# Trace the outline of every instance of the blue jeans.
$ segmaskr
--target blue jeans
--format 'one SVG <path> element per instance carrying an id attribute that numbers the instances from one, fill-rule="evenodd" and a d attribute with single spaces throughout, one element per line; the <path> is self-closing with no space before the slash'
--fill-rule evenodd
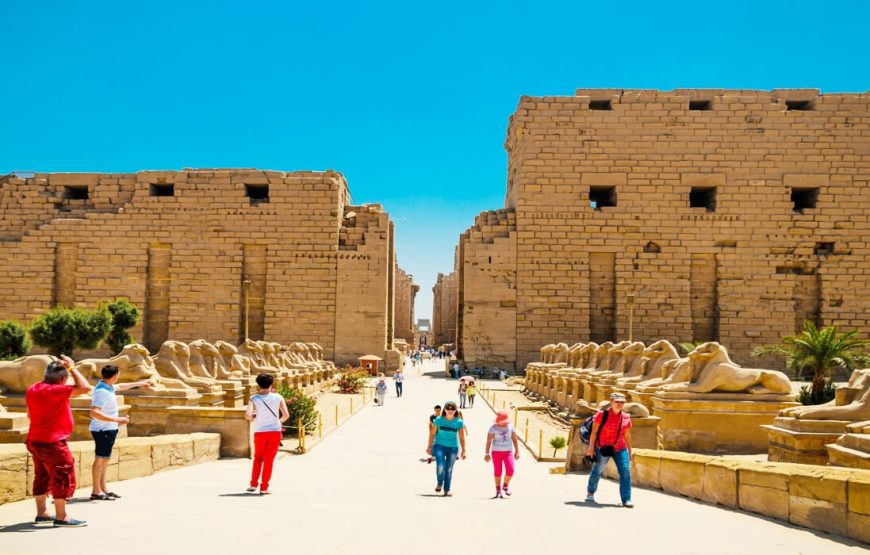
<path id="1" fill-rule="evenodd" d="M 460 407 L 458 408 L 466 408 L 467 394 L 463 392 L 459 392 L 460 403 Z"/>
<path id="2" fill-rule="evenodd" d="M 617 468 L 619 476 L 620 497 L 623 504 L 631 500 L 631 486 L 630 463 L 629 453 L 628 449 L 623 449 L 614 453 L 613 458 Z M 597 490 L 599 480 L 611 458 L 602 456 L 598 447 L 595 447 L 595 454 L 597 459 L 592 468 L 589 477 L 587 491 L 590 494 L 594 494 Z"/>
<path id="3" fill-rule="evenodd" d="M 445 491 L 450 491 L 451 487 L 453 467 L 459 452 L 458 447 L 448 447 L 435 443 L 432 448 L 432 454 L 436 463 L 436 473 L 438 486 L 443 486 Z"/>
<path id="4" fill-rule="evenodd" d="M 401 382 L 396 382 L 395 384 L 397 396 L 399 397 L 402 395 L 403 389 L 403 383 Z"/>

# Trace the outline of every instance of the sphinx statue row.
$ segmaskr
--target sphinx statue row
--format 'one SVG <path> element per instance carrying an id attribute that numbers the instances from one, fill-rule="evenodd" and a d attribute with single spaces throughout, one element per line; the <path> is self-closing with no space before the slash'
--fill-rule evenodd
<path id="1" fill-rule="evenodd" d="M 791 383 L 784 373 L 772 370 L 745 368 L 733 362 L 724 346 L 715 342 L 703 343 L 682 358 L 674 346 L 666 340 L 659 340 L 648 346 L 641 342 L 629 342 L 577 343 L 571 346 L 564 343 L 547 345 L 542 348 L 540 362 L 530 363 L 526 368 L 526 388 L 570 409 L 581 399 L 591 404 L 602 401 L 614 390 L 622 391 L 630 398 L 652 408 L 651 404 L 642 400 L 643 394 L 670 392 L 698 393 L 732 393 L 786 395 L 791 394 Z"/>
<path id="2" fill-rule="evenodd" d="M 213 344 L 201 339 L 188 343 L 171 340 L 164 342 L 156 355 L 151 356 L 147 348 L 139 344 L 127 344 L 118 355 L 105 359 L 87 359 L 77 362 L 76 367 L 90 382 L 95 383 L 100 379 L 100 371 L 104 365 L 111 364 L 121 368 L 121 382 L 150 381 L 151 387 L 145 394 L 153 396 L 178 396 L 193 391 L 219 400 L 227 392 L 243 389 L 247 403 L 248 392 L 254 389 L 254 377 L 262 372 L 276 376 L 276 382 L 298 387 L 304 387 L 332 378 L 336 370 L 334 363 L 323 360 L 323 350 L 318 344 L 297 342 L 286 346 L 273 342 L 247 340 L 237 347 L 225 341 L 218 341 Z M 55 358 L 49 355 L 34 355 L 0 363 L 0 392 L 8 394 L 23 394 L 31 384 L 41 381 L 46 367 Z M 136 392 L 127 392 L 128 397 Z"/>

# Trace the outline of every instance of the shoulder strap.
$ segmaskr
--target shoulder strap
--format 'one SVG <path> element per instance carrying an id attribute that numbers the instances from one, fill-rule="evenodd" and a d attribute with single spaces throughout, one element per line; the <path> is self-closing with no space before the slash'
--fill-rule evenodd
<path id="1" fill-rule="evenodd" d="M 597 432 L 595 444 L 596 446 L 600 445 L 600 438 L 601 432 L 607 421 L 609 409 L 605 409 L 602 413 L 602 419 L 598 429 L 598 434 Z M 594 416 L 593 418 L 593 425 L 594 423 Z"/>
<path id="2" fill-rule="evenodd" d="M 255 395 L 251 400 L 260 399 L 262 403 L 273 416 L 277 418 L 278 417 L 276 413 L 269 406 L 263 398 L 258 395 Z"/>

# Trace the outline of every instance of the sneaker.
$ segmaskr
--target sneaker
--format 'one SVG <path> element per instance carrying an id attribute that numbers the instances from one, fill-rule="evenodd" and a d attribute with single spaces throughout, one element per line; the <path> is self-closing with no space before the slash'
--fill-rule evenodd
<path id="1" fill-rule="evenodd" d="M 82 527 L 87 526 L 86 521 L 82 521 L 71 518 L 67 520 L 59 520 L 55 519 L 53 522 L 55 527 Z"/>
<path id="2" fill-rule="evenodd" d="M 444 491 L 444 497 L 452 497 L 452 493 L 449 491 Z"/>
<path id="3" fill-rule="evenodd" d="M 34 520 L 34 522 L 38 524 L 41 523 L 52 522 L 55 520 L 53 516 L 49 516 L 45 515 L 47 516 L 36 516 Z"/>
<path id="4" fill-rule="evenodd" d="M 595 503 L 595 501 L 594 494 L 587 494 L 585 501 L 588 503 Z"/>
<path id="5" fill-rule="evenodd" d="M 115 499 L 120 499 L 121 497 L 121 496 L 113 492 L 107 492 L 105 495 L 110 498 Z"/>
<path id="6" fill-rule="evenodd" d="M 440 493 L 442 491 L 442 487 L 441 485 L 437 485 L 435 489 L 436 494 L 437 493 Z"/>
<path id="7" fill-rule="evenodd" d="M 511 495 L 511 493 L 508 486 L 504 486 L 502 489 L 502 491 L 506 497 Z"/>
<path id="8" fill-rule="evenodd" d="M 266 489 L 261 489 L 259 493 L 261 494 L 259 495 L 270 495 L 272 494 L 272 490 Z"/>
<path id="9" fill-rule="evenodd" d="M 633 502 L 629 500 L 623 503 L 623 506 L 627 508 L 633 508 L 634 506 Z"/>
<path id="10" fill-rule="evenodd" d="M 253 493 L 255 492 L 257 488 L 254 486 L 250 486 L 252 487 L 248 487 L 246 490 L 247 493 Z"/>

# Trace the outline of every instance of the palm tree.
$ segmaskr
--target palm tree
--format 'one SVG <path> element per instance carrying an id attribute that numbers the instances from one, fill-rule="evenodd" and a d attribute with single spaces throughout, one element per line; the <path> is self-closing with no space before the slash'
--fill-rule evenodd
<path id="1" fill-rule="evenodd" d="M 803 329 L 798 335 L 784 337 L 781 344 L 759 346 L 752 351 L 751 356 L 780 355 L 785 356 L 787 367 L 797 373 L 808 368 L 813 374 L 810 394 L 814 404 L 822 402 L 822 393 L 833 368 L 842 367 L 851 370 L 870 363 L 870 358 L 865 351 L 870 342 L 859 337 L 856 330 L 850 330 L 839 334 L 837 326 L 829 326 L 818 329 L 814 323 L 808 320 L 804 322 Z"/>

